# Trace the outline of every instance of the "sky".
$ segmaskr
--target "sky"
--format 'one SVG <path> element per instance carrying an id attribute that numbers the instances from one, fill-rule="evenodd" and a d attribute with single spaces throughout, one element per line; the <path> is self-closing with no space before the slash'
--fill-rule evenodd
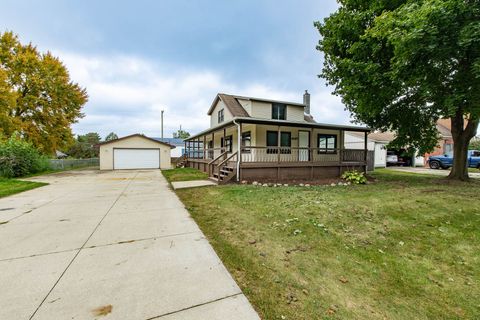
<path id="1" fill-rule="evenodd" d="M 320 52 L 315 49 L 320 36 L 313 26 L 314 21 L 321 20 L 337 9 L 335 0 L 286 0 L 198 1 L 189 0 L 136 1 L 88 0 L 67 1 L 61 0 L 2 0 L 0 15 L 0 31 L 14 31 L 23 43 L 31 42 L 42 51 L 50 51 L 61 59 L 70 71 L 71 79 L 87 90 L 90 99 L 83 109 L 85 116 L 72 126 L 75 134 L 98 132 L 103 138 L 112 131 L 121 136 L 137 133 L 153 136 L 161 136 L 160 113 L 164 110 L 164 136 L 169 137 L 180 127 L 193 134 L 209 127 L 207 112 L 216 94 L 220 92 L 248 96 L 302 102 L 303 93 L 307 88 L 312 96 L 312 114 L 318 122 L 341 124 L 351 123 L 349 113 L 345 111 L 340 98 L 332 95 L 333 87 L 327 87 L 324 80 L 316 76 L 321 72 L 323 60 Z"/>

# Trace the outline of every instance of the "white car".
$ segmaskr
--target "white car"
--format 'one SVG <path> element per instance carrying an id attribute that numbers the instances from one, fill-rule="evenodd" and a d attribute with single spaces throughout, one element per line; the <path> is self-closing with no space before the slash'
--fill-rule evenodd
<path id="1" fill-rule="evenodd" d="M 398 156 L 392 151 L 387 151 L 387 155 L 386 160 L 387 165 L 397 165 L 398 163 Z"/>

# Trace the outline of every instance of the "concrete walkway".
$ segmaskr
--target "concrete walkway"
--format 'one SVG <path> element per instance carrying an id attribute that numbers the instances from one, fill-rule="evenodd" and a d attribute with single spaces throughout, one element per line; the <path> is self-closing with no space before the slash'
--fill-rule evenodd
<path id="1" fill-rule="evenodd" d="M 30 179 L 49 182 L 50 185 L 0 200 L 0 240 L 0 319 L 219 319 L 260 319 L 217 256 L 204 236 L 158 170 L 150 171 L 119 171 L 111 172 L 85 171 L 69 172 Z"/>
<path id="2" fill-rule="evenodd" d="M 209 186 L 213 186 L 218 185 L 212 181 L 208 180 L 195 180 L 193 181 L 185 181 L 171 182 L 172 186 L 176 191 L 176 189 L 191 188 Z"/>

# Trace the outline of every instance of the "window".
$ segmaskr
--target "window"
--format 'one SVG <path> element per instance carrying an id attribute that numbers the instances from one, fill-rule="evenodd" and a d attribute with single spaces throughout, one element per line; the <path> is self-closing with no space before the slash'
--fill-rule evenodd
<path id="1" fill-rule="evenodd" d="M 213 145 L 213 140 L 210 140 L 208 143 L 208 157 L 211 159 L 213 159 L 214 154 Z"/>
<path id="2" fill-rule="evenodd" d="M 221 139 L 221 147 L 224 148 L 222 152 L 228 151 L 226 152 L 232 152 L 232 143 L 233 139 L 231 135 L 226 137 L 225 136 L 225 141 L 223 137 Z"/>
<path id="3" fill-rule="evenodd" d="M 250 146 L 251 148 L 251 131 L 242 133 L 242 138 L 241 143 L 242 149 L 242 153 L 250 153 L 251 151 Z"/>
<path id="4" fill-rule="evenodd" d="M 453 152 L 453 144 L 447 143 L 445 143 L 444 146 L 444 153 L 447 154 L 452 154 Z"/>
<path id="5" fill-rule="evenodd" d="M 281 120 L 286 120 L 286 110 L 287 108 L 285 104 L 275 103 L 273 103 L 272 106 L 272 119 Z"/>
<path id="6" fill-rule="evenodd" d="M 327 134 L 319 134 L 318 137 L 318 143 L 317 143 L 319 150 L 318 148 L 318 153 L 336 153 L 337 143 L 337 135 Z"/>
<path id="7" fill-rule="evenodd" d="M 267 152 L 269 154 L 278 153 L 278 132 L 274 131 L 267 131 Z M 280 145 L 281 149 L 281 153 L 288 154 L 286 153 L 291 153 L 290 146 L 291 148 L 291 133 L 289 132 L 281 132 L 280 135 Z M 275 147 L 273 148 L 268 148 L 269 147 Z"/>
<path id="8" fill-rule="evenodd" d="M 220 123 L 224 121 L 224 109 L 222 109 L 218 111 L 218 123 Z"/>

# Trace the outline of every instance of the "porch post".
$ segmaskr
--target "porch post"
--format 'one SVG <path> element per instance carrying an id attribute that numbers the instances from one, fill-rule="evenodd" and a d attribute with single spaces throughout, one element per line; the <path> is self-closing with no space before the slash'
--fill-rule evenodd
<path id="1" fill-rule="evenodd" d="M 203 158 L 205 161 L 206 157 L 206 135 L 204 135 L 203 138 Z"/>
<path id="2" fill-rule="evenodd" d="M 365 165 L 364 169 L 365 175 L 367 172 L 367 163 L 368 145 L 368 133 L 366 130 L 364 133 L 364 161 Z"/>
<path id="3" fill-rule="evenodd" d="M 242 157 L 241 153 L 242 133 L 242 123 L 239 123 L 238 125 L 237 142 L 238 146 L 237 147 L 237 155 L 238 159 L 237 164 L 237 181 L 240 181 L 241 177 L 241 168 L 240 168 Z"/>
<path id="4" fill-rule="evenodd" d="M 223 131 L 223 148 L 221 153 L 225 152 L 226 150 L 226 139 L 225 141 L 226 135 L 226 128 L 224 128 Z"/>

